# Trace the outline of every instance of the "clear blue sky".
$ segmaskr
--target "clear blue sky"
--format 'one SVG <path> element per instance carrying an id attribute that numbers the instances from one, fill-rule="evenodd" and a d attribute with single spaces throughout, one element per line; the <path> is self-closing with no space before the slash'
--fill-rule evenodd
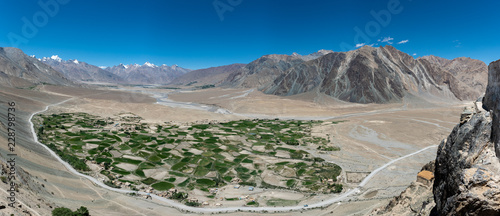
<path id="1" fill-rule="evenodd" d="M 187 0 L 142 0 L 101 1 L 93 0 L 58 0 L 70 2 L 64 5 L 59 4 L 59 11 L 48 15 L 35 0 L 0 1 L 0 47 L 17 46 L 30 55 L 41 57 L 57 54 L 64 59 L 77 59 L 99 66 L 151 62 L 155 64 L 177 64 L 182 67 L 196 69 L 235 63 L 247 63 L 267 54 L 307 54 L 323 49 L 338 51 L 355 48 L 356 44 L 386 45 L 384 38 L 392 38 L 389 42 L 398 49 L 415 56 L 436 55 L 450 59 L 464 56 L 482 60 L 489 63 L 500 58 L 500 2 L 488 0 L 465 1 L 395 0 L 354 0 L 350 1 L 324 0 L 297 1 L 293 0 L 205 0 L 201 1 Z M 371 11 L 381 14 L 391 14 L 391 21 L 385 22 L 387 16 L 382 16 L 382 22 L 372 16 Z M 23 21 L 24 16 L 36 27 L 37 32 L 29 31 Z M 388 2 L 400 4 L 389 12 Z M 213 2 L 217 2 L 219 10 L 227 10 L 219 15 Z M 367 36 L 360 38 L 356 27 Z M 397 44 L 407 39 L 407 43 Z M 16 38 L 12 44 L 11 38 Z"/>

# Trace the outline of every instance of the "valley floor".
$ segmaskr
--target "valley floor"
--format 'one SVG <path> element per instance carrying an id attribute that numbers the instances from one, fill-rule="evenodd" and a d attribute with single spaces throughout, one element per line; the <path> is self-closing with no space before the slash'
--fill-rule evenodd
<path id="1" fill-rule="evenodd" d="M 143 118 L 145 122 L 152 123 L 175 122 L 198 122 L 234 120 L 254 117 L 269 118 L 323 119 L 328 120 L 345 121 L 341 124 L 327 124 L 314 128 L 311 134 L 331 139 L 334 146 L 340 147 L 341 151 L 324 152 L 306 147 L 302 149 L 313 155 L 335 163 L 342 167 L 342 181 L 345 185 L 344 193 L 357 187 L 362 183 L 362 187 L 341 201 L 322 209 L 307 210 L 302 214 L 325 215 L 365 215 L 373 209 L 387 204 L 388 200 L 400 193 L 415 179 L 422 166 L 435 158 L 437 149 L 429 146 L 438 145 L 458 122 L 464 104 L 457 104 L 427 108 L 418 108 L 408 104 L 374 105 L 351 104 L 318 97 L 297 96 L 292 98 L 287 98 L 265 95 L 257 91 L 241 90 L 212 89 L 193 92 L 176 92 L 171 90 L 131 89 L 127 91 L 84 89 L 50 86 L 41 86 L 33 90 L 0 89 L 1 99 L 18 103 L 20 119 L 18 123 L 23 127 L 18 136 L 22 137 L 18 147 L 18 166 L 33 176 L 30 184 L 20 188 L 20 199 L 44 216 L 51 210 L 49 206 L 63 206 L 75 209 L 82 205 L 87 207 L 93 215 L 189 215 L 156 200 L 151 201 L 106 190 L 83 178 L 71 173 L 43 148 L 34 142 L 27 120 L 32 113 L 42 110 L 48 105 L 57 103 L 70 98 L 74 99 L 50 108 L 48 112 L 83 112 L 104 117 L 110 117 L 120 113 L 131 112 Z M 428 147 L 425 151 L 397 161 L 382 169 L 367 182 L 362 182 L 370 173 L 394 160 Z M 314 204 L 338 195 L 333 194 L 329 196 L 314 196 L 300 203 Z M 217 108 L 201 109 L 184 106 L 182 102 L 200 104 Z M 169 100 L 181 102 L 179 106 L 173 107 L 166 106 L 165 99 L 166 94 Z M 1 120 L 5 123 L 6 107 L 2 102 L 0 113 Z M 301 215 L 300 210 L 292 213 L 277 213 L 273 215 Z M 7 152 L 7 145 L 1 145 L 0 151 L 3 157 Z M 227 215 L 255 215 L 255 213 L 230 213 Z M 8 189 L 6 184 L 0 184 L 1 189 Z M 149 95 L 136 93 L 132 91 L 148 93 Z M 5 137 L 2 129 L 2 144 Z"/>

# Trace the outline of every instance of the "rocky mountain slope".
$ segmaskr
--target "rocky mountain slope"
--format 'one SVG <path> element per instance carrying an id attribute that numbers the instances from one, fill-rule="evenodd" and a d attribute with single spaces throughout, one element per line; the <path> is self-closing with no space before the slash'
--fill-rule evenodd
<path id="1" fill-rule="evenodd" d="M 435 162 L 433 173 L 435 178 L 432 189 L 432 200 L 428 199 L 431 189 L 423 190 L 419 193 L 409 193 L 415 189 L 413 184 L 392 201 L 389 205 L 382 209 L 375 210 L 372 214 L 385 215 L 475 215 L 487 216 L 500 215 L 500 145 L 499 141 L 500 133 L 500 60 L 490 64 L 487 89 L 482 105 L 478 101 L 472 112 L 464 112 L 461 117 L 461 124 L 456 125 L 450 135 L 439 145 Z M 427 207 L 435 205 L 431 212 Z"/>
<path id="2" fill-rule="evenodd" d="M 78 82 L 86 81 L 89 82 L 102 82 L 119 83 L 123 83 L 124 81 L 122 78 L 108 71 L 106 71 L 96 66 L 83 62 L 76 60 L 70 60 L 64 61 L 56 55 L 49 58 L 45 58 L 39 59 L 44 63 L 50 65 L 51 67 L 65 75 L 69 79 Z"/>
<path id="3" fill-rule="evenodd" d="M 287 70 L 307 61 L 316 59 L 333 52 L 333 51 L 320 50 L 321 51 L 305 56 L 294 53 L 291 55 L 280 55 L 274 54 L 270 55 L 266 55 L 248 64 L 244 67 L 230 74 L 222 83 L 225 86 L 263 89 L 264 87 L 269 85 L 282 74 L 286 73 Z"/>
<path id="4" fill-rule="evenodd" d="M 35 84 L 40 84 L 44 83 L 58 85 L 73 85 L 75 84 L 63 76 L 64 75 L 36 59 L 26 55 L 24 52 L 16 48 L 0 48 L 0 85 L 12 87 L 20 87 L 22 88 L 31 86 Z"/>
<path id="5" fill-rule="evenodd" d="M 127 65 L 119 64 L 121 65 L 105 68 L 104 70 L 108 71 L 124 79 L 127 83 L 134 84 L 166 84 L 172 81 L 176 78 L 181 76 L 191 71 L 191 70 L 180 67 L 176 65 L 170 66 L 165 65 L 159 66 L 147 62 L 143 65 L 136 64 L 132 65 Z"/>
<path id="6" fill-rule="evenodd" d="M 240 69 L 246 65 L 244 64 L 232 64 L 228 65 L 197 70 L 192 71 L 185 74 L 173 80 L 170 84 L 179 85 L 185 85 L 194 82 L 196 82 L 199 86 L 200 84 L 205 85 L 215 85 L 219 84 L 228 77 L 231 73 Z"/>
<path id="7" fill-rule="evenodd" d="M 488 71 L 488 66 L 482 61 L 464 57 L 461 57 L 451 60 L 446 59 L 434 56 L 425 56 L 420 59 L 425 59 L 435 66 L 440 67 L 449 72 L 456 78 L 464 83 L 468 86 L 473 87 L 469 89 L 475 93 L 473 94 L 482 95 L 486 89 L 487 82 L 488 82 L 486 73 L 484 73 Z"/>
<path id="8" fill-rule="evenodd" d="M 222 84 L 233 87 L 256 88 L 268 94 L 287 96 L 311 92 L 322 93 L 341 100 L 360 103 L 381 103 L 400 102 L 405 96 L 410 94 L 421 97 L 433 97 L 466 100 L 476 99 L 484 90 L 485 84 L 481 77 L 487 77 L 487 70 L 476 65 L 468 66 L 469 62 L 465 61 L 458 61 L 442 66 L 438 63 L 425 58 L 415 59 L 409 55 L 398 50 L 391 46 L 380 47 L 376 48 L 365 46 L 360 49 L 348 52 L 325 52 L 320 57 L 310 60 L 305 59 L 300 56 L 273 55 L 263 56 L 230 75 Z M 471 79 L 467 74 L 470 68 L 476 69 L 475 76 Z"/>

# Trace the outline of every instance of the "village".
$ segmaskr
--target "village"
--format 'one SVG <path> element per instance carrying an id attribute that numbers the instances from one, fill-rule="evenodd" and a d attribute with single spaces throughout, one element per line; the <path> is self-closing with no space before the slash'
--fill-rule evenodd
<path id="1" fill-rule="evenodd" d="M 95 178 L 111 187 L 133 190 L 181 201 L 190 206 L 214 206 L 227 205 L 257 206 L 296 205 L 300 200 L 287 200 L 287 196 L 275 196 L 273 190 L 283 194 L 291 193 L 301 198 L 316 194 L 340 193 L 343 189 L 340 176 L 341 168 L 309 154 L 304 148 L 326 151 L 340 151 L 326 137 L 311 136 L 311 128 L 321 124 L 337 124 L 338 122 L 283 120 L 275 119 L 271 120 L 257 119 L 222 122 L 210 121 L 178 124 L 171 122 L 153 125 L 142 122 L 140 117 L 130 113 L 122 113 L 113 117 L 103 118 L 84 113 L 61 113 L 35 116 L 33 120 L 37 129 L 39 139 L 76 169 Z M 153 198 L 146 194 L 145 199 Z"/>

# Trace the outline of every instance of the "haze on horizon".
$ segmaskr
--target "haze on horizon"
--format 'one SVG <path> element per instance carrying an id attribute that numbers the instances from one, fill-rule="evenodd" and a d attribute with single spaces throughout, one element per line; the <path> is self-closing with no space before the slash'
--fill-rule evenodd
<path id="1" fill-rule="evenodd" d="M 450 59 L 458 57 L 469 57 L 481 60 L 487 64 L 500 57 L 498 51 L 500 44 L 497 39 L 500 29 L 496 28 L 500 15 L 496 12 L 500 2 L 480 0 L 471 5 L 466 1 L 447 1 L 441 2 L 398 0 L 368 1 L 280 1 L 245 0 L 231 1 L 223 0 L 205 1 L 195 4 L 188 1 L 144 1 L 140 2 L 128 0 L 118 2 L 54 0 L 32 1 L 1 1 L 0 23 L 4 26 L 0 30 L 0 47 L 18 47 L 28 54 L 43 57 L 58 55 L 65 60 L 76 59 L 100 66 L 108 66 L 149 62 L 156 64 L 178 65 L 185 68 L 197 69 L 236 63 L 247 63 L 267 54 L 291 54 L 295 52 L 304 55 L 323 49 L 338 51 L 347 51 L 363 45 L 382 46 L 389 45 L 416 57 L 428 55 L 434 55 Z"/>

